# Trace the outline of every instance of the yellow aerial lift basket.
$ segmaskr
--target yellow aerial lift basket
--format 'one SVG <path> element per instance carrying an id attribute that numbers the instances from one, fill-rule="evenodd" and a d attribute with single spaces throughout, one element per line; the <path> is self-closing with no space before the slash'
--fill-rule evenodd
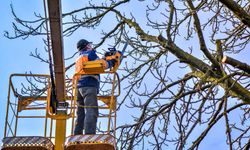
<path id="1" fill-rule="evenodd" d="M 107 109 L 109 112 L 107 116 L 108 118 L 108 124 L 107 131 L 105 134 L 85 135 L 77 135 L 68 137 L 65 144 L 65 149 L 68 150 L 90 150 L 88 149 L 97 150 L 115 150 L 116 148 L 116 141 L 115 137 L 116 137 L 115 131 L 111 132 L 111 123 L 113 118 L 114 124 L 114 128 L 116 128 L 116 102 L 117 98 L 120 94 L 120 82 L 118 74 L 116 72 L 118 65 L 116 68 L 116 66 L 107 71 L 104 68 L 104 62 L 102 61 L 96 60 L 98 61 L 93 61 L 85 62 L 83 66 L 83 68 L 84 74 L 82 74 L 76 73 L 73 78 L 74 100 L 75 104 L 76 102 L 76 87 L 79 76 L 83 75 L 92 74 L 113 74 L 112 87 L 111 91 L 111 95 L 105 96 L 98 96 L 98 99 L 102 101 L 107 106 L 105 107 L 99 107 L 99 109 Z M 115 94 L 115 88 L 118 87 L 118 92 L 116 96 Z"/>
<path id="2" fill-rule="evenodd" d="M 104 95 L 98 96 L 98 100 L 102 101 L 103 105 L 97 108 L 106 110 L 107 114 L 100 117 L 106 117 L 108 121 L 107 122 L 107 131 L 93 135 L 73 135 L 73 131 L 75 115 L 76 103 L 76 89 L 77 77 L 83 74 L 75 74 L 73 78 L 70 82 L 72 82 L 72 95 L 67 95 L 65 99 L 70 104 L 69 109 L 65 115 L 61 115 L 55 114 L 51 111 L 49 107 L 50 101 L 50 75 L 32 74 L 11 74 L 9 81 L 9 85 L 6 114 L 4 137 L 2 141 L 1 150 L 52 150 L 55 148 L 54 143 L 55 140 L 54 133 L 55 120 L 63 118 L 71 121 L 71 127 L 67 124 L 67 129 L 71 129 L 71 134 L 67 136 L 64 145 L 61 149 L 70 150 L 85 150 L 89 149 L 96 150 L 116 150 L 116 136 L 115 132 L 116 124 L 116 102 L 117 98 L 120 94 L 120 82 L 118 74 L 116 72 L 117 68 L 109 70 L 104 70 L 101 62 L 97 61 L 93 61 L 85 64 L 84 70 L 85 74 L 108 74 L 113 75 L 111 92 L 111 95 Z M 35 78 L 40 77 L 46 80 L 46 84 L 47 86 L 45 94 L 48 95 L 32 96 L 25 96 L 17 92 L 15 85 L 13 82 L 13 78 L 27 78 L 30 77 Z M 19 120 L 27 118 L 32 119 L 44 119 L 44 128 L 36 129 L 44 132 L 43 136 L 39 135 L 26 136 L 24 135 L 19 135 L 17 131 L 23 130 L 18 126 Z M 28 115 L 22 115 L 22 112 L 29 111 L 31 110 L 34 111 L 43 111 L 40 116 L 36 116 L 31 113 Z M 39 105 L 35 106 L 31 105 L 35 102 L 43 102 L 45 105 Z M 14 122 L 13 127 L 11 124 L 10 114 L 12 114 Z M 16 100 L 17 99 L 15 103 L 13 100 L 13 96 Z M 36 128 L 34 127 L 31 125 L 32 128 Z"/>

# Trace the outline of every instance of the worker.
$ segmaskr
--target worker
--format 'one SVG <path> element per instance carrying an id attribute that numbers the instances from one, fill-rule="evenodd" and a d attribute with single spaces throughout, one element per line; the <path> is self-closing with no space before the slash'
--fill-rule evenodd
<path id="1" fill-rule="evenodd" d="M 99 85 L 100 75 L 98 74 L 86 75 L 88 74 L 84 74 L 80 76 L 80 77 L 77 84 L 77 117 L 74 131 L 74 135 L 75 135 L 83 134 L 83 130 L 84 128 L 85 134 L 96 134 L 96 127 L 98 114 L 98 110 L 97 95 L 99 91 Z M 90 61 L 94 61 L 99 59 L 99 58 L 96 53 L 96 52 L 92 47 L 92 43 L 84 39 L 82 39 L 77 42 L 77 48 L 79 53 L 79 57 L 76 61 L 76 73 L 77 73 L 81 72 L 82 68 L 83 62 Z M 105 69 L 113 67 L 117 61 L 114 59 L 107 61 L 103 60 L 102 58 L 104 65 Z"/>

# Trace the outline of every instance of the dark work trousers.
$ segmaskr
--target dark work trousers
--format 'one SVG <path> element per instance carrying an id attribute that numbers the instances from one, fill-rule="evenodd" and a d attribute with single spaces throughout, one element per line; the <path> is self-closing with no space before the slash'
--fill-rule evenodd
<path id="1" fill-rule="evenodd" d="M 77 117 L 75 125 L 74 134 L 75 135 L 83 134 L 83 129 L 85 130 L 85 134 L 96 134 L 96 128 L 98 113 L 98 108 L 97 95 L 97 91 L 96 87 L 81 87 L 83 88 L 79 88 L 77 94 Z M 86 106 L 86 108 L 81 107 L 83 106 Z"/>

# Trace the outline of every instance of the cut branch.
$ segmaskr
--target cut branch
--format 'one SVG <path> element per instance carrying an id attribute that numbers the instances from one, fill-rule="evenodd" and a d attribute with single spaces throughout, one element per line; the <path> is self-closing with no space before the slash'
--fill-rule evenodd
<path id="1" fill-rule="evenodd" d="M 243 70 L 243 71 L 248 73 L 249 75 L 250 73 L 250 66 L 247 64 L 235 59 L 228 56 L 224 56 L 222 60 L 222 63 L 225 63 L 230 65 L 241 70 Z"/>

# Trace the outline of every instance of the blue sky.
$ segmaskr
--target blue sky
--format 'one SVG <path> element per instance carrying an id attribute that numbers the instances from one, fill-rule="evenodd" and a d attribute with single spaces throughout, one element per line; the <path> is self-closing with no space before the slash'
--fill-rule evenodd
<path id="1" fill-rule="evenodd" d="M 3 34 L 5 30 L 10 31 L 8 32 L 13 33 L 12 25 L 13 17 L 11 13 L 10 5 L 11 1 L 9 0 L 5 0 L 0 2 L 0 14 L 6 14 L 4 15 L 0 15 L 1 20 L 0 31 L 0 47 L 2 54 L 0 60 L 0 74 L 1 78 L 0 85 L 1 92 L 0 97 L 0 140 L 3 136 L 3 133 L 5 116 L 7 95 L 8 83 L 8 79 L 11 73 L 24 73 L 27 71 L 31 71 L 34 73 L 48 73 L 48 66 L 40 62 L 36 59 L 29 56 L 30 52 L 34 51 L 37 47 L 39 52 L 43 52 L 43 45 L 41 37 L 32 37 L 25 40 L 20 39 L 10 40 L 4 37 Z M 21 0 L 17 1 L 12 1 L 15 10 L 20 17 L 28 20 L 33 18 L 33 12 L 39 12 L 43 14 L 43 5 L 42 0 Z M 81 36 L 73 34 L 73 36 L 64 38 L 65 58 L 71 56 L 75 51 L 75 44 Z M 74 5 L 68 1 L 63 1 L 63 8 L 66 12 L 76 5 Z M 120 115 L 123 118 L 129 113 L 133 114 L 133 112 L 129 112 Z M 95 37 L 91 36 L 89 38 L 93 41 Z M 124 119 L 121 120 L 123 123 Z"/>
<path id="2" fill-rule="evenodd" d="M 0 30 L 0 48 L 2 53 L 0 56 L 0 77 L 1 75 L 0 88 L 1 92 L 0 97 L 0 140 L 3 136 L 5 116 L 8 85 L 9 76 L 13 73 L 23 73 L 31 71 L 34 73 L 48 74 L 48 65 L 40 62 L 40 61 L 30 56 L 29 57 L 30 52 L 35 52 L 33 51 L 37 48 L 39 52 L 43 52 L 43 45 L 41 37 L 35 37 L 29 38 L 25 40 L 19 39 L 10 40 L 4 37 L 4 31 L 9 31 L 13 35 L 12 23 L 13 19 L 11 12 L 10 4 L 12 3 L 17 13 L 21 18 L 29 20 L 33 18 L 33 12 L 43 12 L 43 1 L 41 0 L 37 1 L 29 0 L 14 1 L 6 0 L 0 2 L 0 17 L 1 21 Z"/>
<path id="3" fill-rule="evenodd" d="M 0 88 L 1 92 L 0 97 L 0 136 L 2 140 L 3 134 L 5 117 L 6 105 L 7 96 L 8 82 L 9 75 L 16 72 L 19 73 L 23 73 L 26 71 L 31 70 L 30 65 L 35 63 L 32 63 L 32 58 L 28 56 L 29 54 L 29 50 L 30 50 L 34 49 L 35 45 L 31 44 L 30 43 L 30 42 L 34 43 L 34 39 L 30 41 L 30 40 L 26 40 L 26 41 L 18 39 L 19 40 L 11 40 L 7 39 L 3 36 L 4 30 L 9 30 L 10 32 L 12 25 L 12 17 L 10 9 L 10 5 L 11 1 L 1 1 L 0 4 L 0 17 L 2 24 L 1 22 L 0 29 L 0 48 L 2 53 L 0 57 L 0 77 L 1 75 Z M 25 5 L 23 9 L 19 12 L 23 12 L 23 16 L 25 12 L 24 10 L 28 10 L 28 5 Z"/>
<path id="4" fill-rule="evenodd" d="M 32 37 L 25 40 L 19 39 L 9 40 L 3 36 L 5 30 L 9 31 L 13 36 L 13 32 L 12 25 L 13 17 L 11 13 L 10 5 L 12 1 L 15 10 L 20 17 L 28 20 L 33 18 L 33 12 L 39 12 L 43 14 L 43 0 L 37 0 L 2 0 L 0 3 L 0 18 L 1 22 L 0 27 L 0 48 L 1 52 L 0 59 L 0 78 L 1 76 L 0 84 L 0 88 L 1 92 L 0 97 L 0 139 L 2 139 L 3 135 L 5 116 L 8 85 L 8 81 L 10 74 L 15 73 L 24 73 L 27 71 L 31 71 L 34 73 L 48 73 L 48 65 L 40 62 L 36 59 L 29 56 L 30 52 L 34 51 L 37 48 L 39 52 L 43 52 L 43 45 L 41 37 Z M 225 139 L 222 139 L 221 136 L 225 136 L 225 129 L 221 130 L 218 126 L 213 132 L 209 134 L 208 139 L 204 145 L 202 145 L 202 149 L 210 149 L 211 145 L 215 146 L 219 149 L 223 149 L 225 141 Z M 70 37 L 64 37 L 65 58 L 70 57 L 75 51 L 75 44 L 82 35 L 75 34 Z M 77 6 L 71 1 L 63 1 L 63 9 L 67 12 Z M 241 56 L 239 55 L 233 58 L 241 58 L 242 61 L 245 62 L 249 61 L 249 52 L 245 51 Z M 120 115 L 126 117 L 127 113 L 133 114 L 135 112 L 128 112 Z M 95 36 L 89 36 L 90 40 L 95 41 Z M 66 66 L 72 62 L 67 62 Z M 216 136 L 212 135 L 216 132 Z M 80 2 L 75 0 L 74 2 Z"/>

